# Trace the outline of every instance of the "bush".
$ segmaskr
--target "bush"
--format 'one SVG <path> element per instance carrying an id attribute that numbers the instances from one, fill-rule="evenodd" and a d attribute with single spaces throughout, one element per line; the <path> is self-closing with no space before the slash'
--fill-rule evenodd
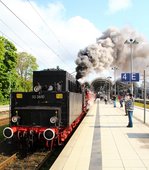
<path id="1" fill-rule="evenodd" d="M 3 102 L 4 100 L 4 98 L 1 92 L 0 93 L 0 102 Z"/>
<path id="2" fill-rule="evenodd" d="M 9 104 L 9 99 L 5 99 L 1 93 L 0 94 L 0 105 L 4 105 Z"/>

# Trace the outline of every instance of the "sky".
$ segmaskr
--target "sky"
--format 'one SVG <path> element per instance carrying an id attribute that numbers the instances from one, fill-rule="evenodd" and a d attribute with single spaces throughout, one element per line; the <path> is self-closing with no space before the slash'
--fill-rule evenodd
<path id="1" fill-rule="evenodd" d="M 39 69 L 54 68 L 59 67 L 71 73 L 75 72 L 76 65 L 75 62 L 78 56 L 79 51 L 92 44 L 95 44 L 98 38 L 101 37 L 106 30 L 113 27 L 121 30 L 125 28 L 129 28 L 136 31 L 143 39 L 144 43 L 148 43 L 149 38 L 148 15 L 149 0 L 76 0 L 75 1 L 67 0 L 0 0 L 0 35 L 4 36 L 14 43 L 20 53 L 24 51 L 36 57 Z M 106 77 L 113 76 L 113 73 L 109 67 L 102 71 L 96 72 L 94 70 L 85 76 L 84 80 L 92 80 L 97 77 L 103 76 Z M 127 37 L 129 38 L 129 33 Z"/>

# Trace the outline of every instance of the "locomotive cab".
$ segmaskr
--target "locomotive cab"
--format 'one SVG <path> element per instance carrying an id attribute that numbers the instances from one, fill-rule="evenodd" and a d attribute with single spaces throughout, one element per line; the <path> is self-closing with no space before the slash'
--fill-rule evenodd
<path id="1" fill-rule="evenodd" d="M 33 74 L 33 91 L 37 92 L 46 91 L 60 91 L 82 93 L 81 85 L 80 84 L 72 75 L 65 71 L 61 70 L 51 69 L 46 69 L 48 70 L 38 71 L 34 71 Z"/>

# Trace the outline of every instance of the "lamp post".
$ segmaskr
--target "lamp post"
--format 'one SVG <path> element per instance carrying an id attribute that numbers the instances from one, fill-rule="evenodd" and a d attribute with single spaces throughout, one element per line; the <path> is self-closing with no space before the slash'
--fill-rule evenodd
<path id="1" fill-rule="evenodd" d="M 133 71 L 133 46 L 134 44 L 138 44 L 138 42 L 134 39 L 129 39 L 125 41 L 124 44 L 128 44 L 130 47 L 130 53 L 131 67 L 131 79 L 132 81 Z M 131 92 L 133 95 L 133 82 L 131 82 Z"/>
<path id="2" fill-rule="evenodd" d="M 144 124 L 146 121 L 146 72 L 144 68 Z"/>
<path id="3" fill-rule="evenodd" d="M 148 68 L 149 66 L 148 64 L 144 70 L 144 123 L 146 123 L 146 68 Z"/>
<path id="4" fill-rule="evenodd" d="M 110 76 L 106 78 L 109 82 L 108 81 L 109 88 L 107 90 L 107 95 L 109 101 L 110 99 L 110 90 L 111 92 L 110 79 L 113 77 Z"/>
<path id="5" fill-rule="evenodd" d="M 114 70 L 114 83 L 115 81 L 114 88 L 114 95 L 116 95 L 116 70 L 118 70 L 118 67 L 114 66 L 113 68 L 112 66 L 112 70 Z"/>

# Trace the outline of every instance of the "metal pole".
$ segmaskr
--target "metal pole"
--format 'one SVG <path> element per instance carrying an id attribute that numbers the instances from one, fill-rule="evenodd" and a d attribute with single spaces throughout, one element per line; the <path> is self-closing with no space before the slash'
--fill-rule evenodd
<path id="1" fill-rule="evenodd" d="M 110 83 L 110 78 L 113 78 L 109 76 L 110 77 L 107 77 L 108 84 L 107 88 L 108 86 L 107 91 L 107 95 L 109 101 L 110 99 L 110 90 L 111 92 Z"/>
<path id="2" fill-rule="evenodd" d="M 146 123 L 146 74 L 144 69 L 144 123 Z"/>
<path id="3" fill-rule="evenodd" d="M 114 79 L 115 85 L 114 87 L 115 91 L 114 89 L 115 92 L 115 96 L 116 94 L 116 67 L 114 67 Z"/>
<path id="4" fill-rule="evenodd" d="M 131 57 L 131 79 L 132 81 L 133 71 L 133 46 L 132 45 L 134 44 L 130 44 L 131 55 L 130 59 Z M 133 82 L 131 82 L 131 92 L 133 96 Z"/>
<path id="5" fill-rule="evenodd" d="M 116 66 L 112 68 L 114 71 L 114 83 L 115 81 L 114 88 L 114 95 L 116 95 L 116 71 L 118 68 Z"/>
<path id="6" fill-rule="evenodd" d="M 110 93 L 111 89 L 110 88 L 110 81 L 109 83 L 109 90 L 108 97 L 109 99 L 108 100 L 110 101 Z"/>
<path id="7" fill-rule="evenodd" d="M 130 38 L 130 39 L 125 41 L 124 44 L 129 44 L 130 46 L 130 51 L 131 65 L 131 79 L 132 81 L 133 71 L 133 44 L 138 44 L 138 42 L 134 39 Z M 131 82 L 131 92 L 133 95 L 133 82 Z"/>

